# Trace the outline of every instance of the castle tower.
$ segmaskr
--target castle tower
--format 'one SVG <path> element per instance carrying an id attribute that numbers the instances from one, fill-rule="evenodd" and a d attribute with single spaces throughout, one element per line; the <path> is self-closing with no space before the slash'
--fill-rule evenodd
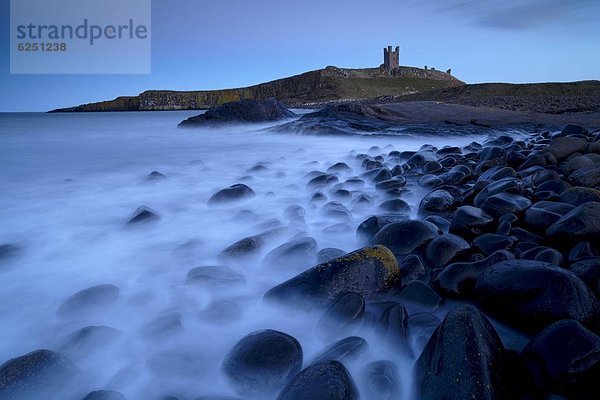
<path id="1" fill-rule="evenodd" d="M 397 45 L 393 51 L 391 46 L 386 47 L 388 48 L 384 48 L 384 68 L 387 72 L 391 72 L 399 68 L 399 53 L 400 49 Z"/>

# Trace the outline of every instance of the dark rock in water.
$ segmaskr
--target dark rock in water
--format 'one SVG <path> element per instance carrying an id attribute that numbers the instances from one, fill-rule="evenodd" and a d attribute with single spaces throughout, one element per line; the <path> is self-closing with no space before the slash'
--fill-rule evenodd
<path id="1" fill-rule="evenodd" d="M 448 191 L 444 190 L 438 189 L 424 196 L 419 205 L 419 212 L 425 215 L 434 213 L 435 214 L 442 214 L 447 213 L 453 210 L 455 205 L 455 199 Z"/>
<path id="2" fill-rule="evenodd" d="M 230 259 L 237 259 L 255 256 L 260 252 L 262 248 L 269 239 L 275 238 L 279 238 L 283 233 L 288 232 L 286 228 L 280 227 L 282 228 L 276 228 L 251 236 L 244 238 L 234 243 L 223 250 L 219 254 L 219 258 Z"/>
<path id="3" fill-rule="evenodd" d="M 426 252 L 428 261 L 430 262 L 430 266 L 436 267 L 440 267 L 445 265 L 462 252 L 470 248 L 469 244 L 465 240 L 458 236 L 451 234 L 445 234 L 435 238 L 428 244 Z"/>
<path id="4" fill-rule="evenodd" d="M 392 199 L 383 202 L 379 206 L 377 210 L 378 212 L 383 213 L 389 212 L 390 213 L 397 213 L 410 214 L 411 209 L 409 205 L 404 200 L 398 199 Z"/>
<path id="5" fill-rule="evenodd" d="M 19 246 L 11 244 L 3 244 L 1 245 L 0 246 L 0 262 L 10 259 L 16 256 L 20 253 L 22 249 Z"/>
<path id="6" fill-rule="evenodd" d="M 564 215 L 573 209 L 574 206 L 564 203 L 541 201 L 534 204 L 526 210 L 523 219 L 526 225 L 536 232 L 545 232 L 549 227 L 560 219 Z"/>
<path id="7" fill-rule="evenodd" d="M 303 217 L 307 216 L 306 215 L 306 211 L 304 207 L 297 205 L 292 205 L 287 207 L 284 211 L 284 216 L 289 219 L 292 220 L 296 218 Z"/>
<path id="8" fill-rule="evenodd" d="M 243 309 L 234 302 L 226 300 L 221 300 L 219 301 L 214 301 L 204 310 L 199 315 L 200 319 L 213 323 L 217 323 L 222 325 L 238 321 L 243 314 Z"/>
<path id="9" fill-rule="evenodd" d="M 424 165 L 422 170 L 424 174 L 430 174 L 442 171 L 443 167 L 439 162 L 435 161 L 429 161 Z"/>
<path id="10" fill-rule="evenodd" d="M 351 220 L 351 214 L 345 206 L 340 203 L 335 201 L 331 201 L 323 206 L 321 209 L 321 213 L 325 216 L 333 219 L 342 220 Z"/>
<path id="11" fill-rule="evenodd" d="M 147 176 L 147 180 L 153 180 L 151 181 L 157 180 L 161 180 L 166 178 L 167 177 L 163 174 L 157 171 L 153 171 Z"/>
<path id="12" fill-rule="evenodd" d="M 309 306 L 316 305 L 329 305 L 342 295 L 351 292 L 361 295 L 366 300 L 399 284 L 400 280 L 400 274 L 396 258 L 389 249 L 382 246 L 375 246 L 361 249 L 325 263 L 316 266 L 273 288 L 264 295 L 266 299 L 279 301 L 296 306 L 300 305 L 302 301 L 309 301 Z"/>
<path id="13" fill-rule="evenodd" d="M 590 241 L 581 241 L 576 244 L 568 253 L 568 261 L 573 262 L 592 257 L 596 256 L 596 251 L 592 247 Z"/>
<path id="14" fill-rule="evenodd" d="M 473 200 L 473 204 L 477 207 L 482 207 L 483 203 L 491 196 L 501 193 L 509 193 L 517 195 L 523 194 L 524 190 L 524 185 L 521 180 L 514 178 L 505 178 L 498 181 L 490 183 L 483 187 Z M 485 181 L 479 181 L 476 185 L 486 185 Z"/>
<path id="15" fill-rule="evenodd" d="M 572 187 L 571 185 L 564 181 L 560 180 L 552 180 L 544 182 L 537 187 L 537 192 L 550 191 L 559 195 Z"/>
<path id="16" fill-rule="evenodd" d="M 440 186 L 444 184 L 444 181 L 438 177 L 434 175 L 423 175 L 419 180 L 419 185 L 420 185 L 426 188 L 430 188 L 432 189 Z"/>
<path id="17" fill-rule="evenodd" d="M 588 330 L 578 322 L 573 320 L 561 320 L 550 325 L 532 339 L 520 354 L 533 378 L 533 386 L 542 393 L 557 393 L 565 396 L 570 399 L 590 400 L 596 398 L 598 393 L 597 388 L 600 371 L 600 338 Z"/>
<path id="18" fill-rule="evenodd" d="M 502 380 L 503 356 L 504 347 L 498 335 L 489 321 L 481 312 L 472 307 L 457 307 L 450 312 L 433 334 L 416 363 L 414 373 L 417 393 L 415 398 L 433 400 L 443 400 L 486 399 L 490 400 L 507 399 L 505 384 Z"/>
<path id="19" fill-rule="evenodd" d="M 560 201 L 575 206 L 579 206 L 585 203 L 590 202 L 600 202 L 600 190 L 595 189 L 591 188 L 581 187 L 573 187 L 561 193 L 560 197 Z"/>
<path id="20" fill-rule="evenodd" d="M 582 260 L 570 265 L 569 270 L 581 279 L 596 295 L 596 297 L 600 299 L 600 258 L 596 257 L 597 258 L 591 258 L 584 260 Z"/>
<path id="21" fill-rule="evenodd" d="M 342 172 L 347 173 L 352 173 L 352 170 L 346 163 L 340 162 L 337 163 L 329 167 L 327 170 L 328 173 Z"/>
<path id="22" fill-rule="evenodd" d="M 555 136 L 560 137 L 561 137 L 573 135 L 582 135 L 587 136 L 589 132 L 586 128 L 578 125 L 570 124 L 569 124 L 558 134 Z"/>
<path id="23" fill-rule="evenodd" d="M 547 247 L 543 247 L 539 250 L 535 249 L 530 250 L 529 252 L 525 252 L 521 254 L 521 258 L 527 259 L 531 259 L 546 262 L 555 265 L 560 266 L 563 261 L 563 255 L 557 250 Z M 533 257 L 529 257 L 528 253 L 533 251 L 537 251 Z"/>
<path id="24" fill-rule="evenodd" d="M 344 362 L 352 360 L 358 357 L 368 349 L 368 344 L 363 338 L 352 336 L 338 341 L 329 346 L 312 360 L 311 364 L 314 364 L 327 361 L 335 361 Z"/>
<path id="25" fill-rule="evenodd" d="M 447 233 L 449 229 L 450 225 L 450 221 L 440 216 L 436 215 L 431 215 L 423 219 L 426 220 L 424 221 L 430 222 L 437 226 L 440 230 L 441 231 Z"/>
<path id="26" fill-rule="evenodd" d="M 88 393 L 82 400 L 126 400 L 126 397 L 121 393 L 117 391 L 109 390 L 99 390 Z"/>
<path id="27" fill-rule="evenodd" d="M 566 158 L 573 153 L 584 152 L 587 147 L 587 140 L 577 137 L 559 137 L 554 139 L 551 144 L 547 147 L 546 151 L 550 152 L 555 156 L 558 161 L 562 160 Z"/>
<path id="28" fill-rule="evenodd" d="M 515 259 L 513 254 L 504 250 L 499 250 L 482 260 L 471 262 L 460 262 L 451 264 L 444 268 L 437 276 L 432 284 L 443 294 L 450 297 L 469 297 L 472 293 L 476 281 L 480 274 L 485 271 L 493 265 L 503 261 Z"/>
<path id="29" fill-rule="evenodd" d="M 204 286 L 207 288 L 221 289 L 225 287 L 242 284 L 246 282 L 246 280 L 244 276 L 225 266 L 204 266 L 191 269 L 188 273 L 186 279 L 186 285 L 195 285 Z"/>
<path id="30" fill-rule="evenodd" d="M 482 251 L 485 255 L 489 255 L 499 250 L 509 250 L 514 244 L 515 240 L 508 236 L 497 234 L 490 233 L 486 233 L 474 239 L 472 243 L 474 247 Z"/>
<path id="31" fill-rule="evenodd" d="M 278 396 L 276 400 L 304 400 L 308 399 L 347 400 L 356 400 L 360 397 L 358 391 L 347 369 L 339 361 L 326 361 L 320 363 L 312 364 L 297 375 Z"/>
<path id="32" fill-rule="evenodd" d="M 335 184 L 339 182 L 338 176 L 331 174 L 321 174 L 311 179 L 307 184 L 307 188 L 312 189 L 323 188 Z"/>
<path id="33" fill-rule="evenodd" d="M 110 284 L 104 284 L 84 289 L 74 294 L 65 300 L 65 301 L 60 307 L 57 314 L 62 317 L 70 317 L 105 310 L 116 303 L 120 291 L 118 287 Z"/>
<path id="34" fill-rule="evenodd" d="M 553 322 L 563 319 L 574 319 L 592 328 L 597 327 L 600 308 L 594 294 L 576 275 L 571 272 L 544 262 L 527 260 L 512 260 L 497 263 L 478 276 L 475 287 L 475 293 L 479 302 L 493 315 L 520 329 L 536 332 Z"/>
<path id="35" fill-rule="evenodd" d="M 273 250 L 265 256 L 263 263 L 269 265 L 280 268 L 291 268 L 304 267 L 312 264 L 315 258 L 317 250 L 317 243 L 312 237 L 303 237 L 291 241 L 281 245 Z"/>
<path id="36" fill-rule="evenodd" d="M 410 254 L 405 257 L 399 265 L 401 278 L 403 283 L 407 283 L 411 281 L 419 279 L 427 274 L 427 270 L 425 265 L 420 257 L 414 254 Z"/>
<path id="37" fill-rule="evenodd" d="M 408 219 L 408 216 L 401 214 L 387 214 L 374 216 L 368 218 L 360 224 L 357 228 L 357 238 L 361 244 L 369 244 L 373 243 L 373 239 L 375 236 L 383 227 L 392 223 L 402 221 Z"/>
<path id="38" fill-rule="evenodd" d="M 531 201 L 525 197 L 514 194 L 506 193 L 499 193 L 487 198 L 482 204 L 481 209 L 493 217 L 497 218 L 507 213 L 518 214 L 522 212 L 526 209 L 531 206 Z"/>
<path id="39" fill-rule="evenodd" d="M 339 333 L 343 332 L 353 324 L 361 319 L 365 310 L 365 302 L 362 296 L 354 293 L 347 293 L 331 306 L 319 321 L 317 325 L 317 330 L 324 337 L 339 337 Z"/>
<path id="40" fill-rule="evenodd" d="M 340 249 L 334 248 L 326 248 L 319 251 L 316 256 L 317 260 L 319 264 L 325 263 L 339 257 L 341 257 L 346 254 L 346 252 Z"/>
<path id="41" fill-rule="evenodd" d="M 60 353 L 72 359 L 76 359 L 84 357 L 102 350 L 109 346 L 121 337 L 122 333 L 116 329 L 106 326 L 86 326 L 67 336 L 62 342 L 60 346 Z"/>
<path id="42" fill-rule="evenodd" d="M 9 360 L 0 366 L 0 399 L 6 400 L 47 399 L 60 398 L 60 392 L 70 384 L 79 372 L 78 368 L 69 360 L 54 352 L 47 350 L 38 350 Z"/>
<path id="43" fill-rule="evenodd" d="M 394 400 L 401 397 L 402 387 L 397 366 L 393 361 L 387 360 L 379 360 L 367 364 L 363 369 L 361 375 L 361 379 L 367 398 L 382 400 Z"/>
<path id="44" fill-rule="evenodd" d="M 600 186 L 600 165 L 596 164 L 595 165 L 584 167 L 578 169 L 569 176 L 569 180 L 576 186 L 581 186 L 593 188 Z"/>
<path id="45" fill-rule="evenodd" d="M 558 242 L 571 244 L 583 240 L 589 240 L 597 243 L 600 239 L 600 203 L 594 202 L 589 202 L 581 205 L 566 214 L 553 224 L 547 231 L 548 236 Z"/>
<path id="46" fill-rule="evenodd" d="M 398 299 L 410 309 L 417 308 L 423 310 L 433 311 L 438 308 L 442 300 L 438 294 L 426 284 L 417 280 L 415 280 L 410 282 L 404 287 L 399 296 Z"/>
<path id="47" fill-rule="evenodd" d="M 202 114 L 195 116 L 183 121 L 178 125 L 181 127 L 190 127 L 224 123 L 251 123 L 275 121 L 295 117 L 296 114 L 287 109 L 285 106 L 274 98 L 270 98 L 265 100 L 260 101 L 249 99 L 244 99 L 234 102 L 226 103 L 211 109 Z"/>
<path id="48" fill-rule="evenodd" d="M 130 219 L 127 223 L 127 225 L 140 224 L 138 223 L 154 222 L 160 220 L 160 215 L 155 211 L 148 207 L 144 206 L 139 206 L 134 212 Z"/>
<path id="49" fill-rule="evenodd" d="M 439 230 L 436 225 L 429 222 L 416 220 L 407 220 L 389 224 L 380 229 L 373 239 L 373 243 L 385 246 L 391 250 L 396 255 L 408 254 L 433 239 L 439 235 Z"/>
<path id="50" fill-rule="evenodd" d="M 404 305 L 396 303 L 391 303 L 382 313 L 377 322 L 378 331 L 387 343 L 405 355 L 410 357 L 414 356 L 409 344 L 409 319 L 407 310 Z"/>
<path id="51" fill-rule="evenodd" d="M 491 216 L 481 209 L 473 206 L 463 206 L 458 208 L 453 217 L 449 228 L 449 232 L 465 238 L 470 239 L 479 235 L 489 228 L 493 224 L 494 220 L 492 216 Z"/>
<path id="52" fill-rule="evenodd" d="M 255 192 L 248 186 L 244 184 L 236 184 L 224 189 L 223 189 L 212 195 L 208 201 L 209 205 L 223 204 L 227 204 L 237 202 L 255 197 Z"/>
<path id="53" fill-rule="evenodd" d="M 144 336 L 152 338 L 160 338 L 169 336 L 178 333 L 183 330 L 183 325 L 181 319 L 181 314 L 176 312 L 172 312 L 160 316 L 147 323 L 143 328 L 143 332 Z"/>
<path id="54" fill-rule="evenodd" d="M 427 343 L 441 322 L 440 319 L 431 313 L 425 312 L 421 312 L 410 315 L 409 322 L 411 336 L 415 338 L 415 342 L 417 350 L 417 353 L 420 353 Z"/>
<path id="55" fill-rule="evenodd" d="M 275 330 L 264 330 L 251 333 L 240 340 L 230 351 L 223 362 L 222 370 L 238 393 L 248 396 L 264 395 L 278 392 L 292 377 L 299 372 L 302 366 L 303 358 L 302 348 L 297 340 L 291 336 Z"/>

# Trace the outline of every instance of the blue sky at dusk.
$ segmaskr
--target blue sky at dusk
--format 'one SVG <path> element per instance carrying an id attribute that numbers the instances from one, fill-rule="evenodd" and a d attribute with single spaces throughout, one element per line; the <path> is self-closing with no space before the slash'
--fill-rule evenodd
<path id="1" fill-rule="evenodd" d="M 413 66 L 432 66 L 445 70 L 451 67 L 454 75 L 467 82 L 534 82 L 600 79 L 600 0 L 439 0 L 296 0 L 152 0 L 152 73 L 148 75 L 9 75 L 10 0 L 1 0 L 0 49 L 2 56 L 0 66 L 0 111 L 39 111 L 114 98 L 120 95 L 134 95 L 149 89 L 196 90 L 245 86 L 288 76 L 331 65 L 342 67 L 376 67 L 382 62 L 382 48 L 389 44 L 401 46 L 400 64 Z"/>

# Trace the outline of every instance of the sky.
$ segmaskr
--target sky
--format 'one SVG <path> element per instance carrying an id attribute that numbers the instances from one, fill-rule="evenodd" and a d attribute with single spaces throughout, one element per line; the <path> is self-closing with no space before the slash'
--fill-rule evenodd
<path id="1" fill-rule="evenodd" d="M 144 75 L 10 75 L 10 0 L 0 0 L 0 111 L 40 111 L 111 99 L 123 95 L 135 95 L 149 89 L 198 90 L 246 86 L 297 74 L 331 65 L 350 68 L 376 67 L 383 62 L 383 46 L 401 45 L 400 65 L 432 66 L 442 70 L 452 68 L 453 75 L 468 83 L 491 82 L 538 82 L 600 79 L 600 0 L 236 0 L 152 0 L 152 56 L 151 73 Z"/>

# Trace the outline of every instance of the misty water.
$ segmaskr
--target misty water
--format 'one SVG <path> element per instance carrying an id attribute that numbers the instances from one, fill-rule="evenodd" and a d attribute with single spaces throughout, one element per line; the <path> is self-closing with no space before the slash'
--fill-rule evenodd
<path id="1" fill-rule="evenodd" d="M 294 237 L 314 237 L 320 249 L 331 247 L 352 251 L 360 246 L 355 237 L 356 228 L 385 199 L 369 184 L 356 190 L 349 199 L 335 199 L 327 189 L 322 191 L 351 210 L 351 220 L 336 220 L 321 214 L 322 203 L 310 202 L 313 191 L 306 188 L 310 171 L 324 171 L 339 160 L 347 163 L 354 171 L 338 173 L 341 182 L 362 172 L 353 153 L 383 154 L 393 150 L 418 150 L 425 142 L 438 146 L 465 145 L 481 136 L 393 137 L 319 137 L 268 133 L 264 125 L 209 129 L 177 129 L 177 123 L 196 113 L 192 112 L 144 113 L 70 114 L 0 114 L 0 187 L 0 244 L 13 244 L 19 249 L 15 255 L 0 262 L 0 322 L 3 334 L 0 343 L 0 363 L 40 348 L 60 351 L 82 370 L 73 386 L 65 388 L 64 399 L 80 399 L 90 390 L 109 389 L 122 391 L 130 400 L 151 400 L 174 394 L 183 400 L 211 394 L 238 396 L 220 371 L 222 359 L 237 341 L 252 331 L 272 328 L 292 335 L 302 344 L 305 365 L 337 337 L 325 338 L 314 330 L 320 314 L 263 303 L 264 292 L 316 263 L 313 259 L 301 265 L 266 265 L 262 260 L 269 251 Z M 413 361 L 387 348 L 371 330 L 351 332 L 368 340 L 370 350 L 357 361 L 345 363 L 361 389 L 360 370 L 369 360 L 390 359 L 396 362 L 402 376 L 402 398 L 409 399 Z M 119 287 L 118 299 L 82 313 L 60 315 L 56 313 L 69 295 L 101 283 Z M 269 241 L 259 256 L 230 263 L 216 258 L 220 251 L 237 240 L 279 226 L 288 228 Z M 245 278 L 227 286 L 186 285 L 186 274 L 196 266 L 226 265 Z M 258 196 L 232 206 L 209 206 L 206 201 L 218 190 L 239 182 L 249 185 Z M 161 215 L 159 222 L 125 227 L 133 212 L 143 204 Z M 100 330 L 83 343 L 69 344 L 69 335 L 86 326 L 106 326 L 116 330 Z M 351 200 L 363 192 L 374 197 L 372 206 L 359 207 Z M 285 211 L 291 205 L 304 206 L 305 218 L 290 218 Z M 403 199 L 415 206 L 423 192 L 416 188 Z M 165 174 L 165 179 L 147 180 L 152 170 Z M 412 343 L 418 355 L 423 343 Z"/>

